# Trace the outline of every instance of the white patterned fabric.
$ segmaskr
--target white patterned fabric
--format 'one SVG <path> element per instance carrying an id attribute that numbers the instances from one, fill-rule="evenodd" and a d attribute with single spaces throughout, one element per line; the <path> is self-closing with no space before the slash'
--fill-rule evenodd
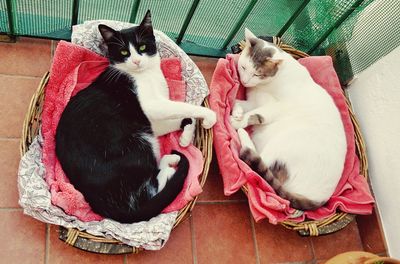
<path id="1" fill-rule="evenodd" d="M 112 220 L 107 219 L 97 222 L 82 222 L 75 217 L 67 215 L 63 210 L 56 206 L 52 205 L 49 189 L 44 179 L 45 171 L 44 165 L 42 162 L 42 136 L 39 134 L 30 146 L 28 152 L 21 158 L 18 175 L 19 203 L 24 209 L 24 213 L 33 217 L 43 222 L 63 226 L 69 228 L 76 228 L 97 236 L 112 237 L 134 247 L 139 247 L 148 250 L 157 250 L 163 247 L 169 236 L 176 219 L 178 212 L 173 212 L 159 215 L 146 222 L 142 222 L 131 224 L 122 224 Z M 159 31 L 155 31 L 157 46 L 159 53 L 162 58 L 171 57 L 177 57 L 181 59 L 183 80 L 187 83 L 186 101 L 193 104 L 200 105 L 208 94 L 208 88 L 205 79 L 193 61 L 170 39 L 163 33 Z M 83 24 L 74 26 L 72 36 L 72 42 L 87 48 L 101 55 L 105 55 L 106 51 L 100 35 L 97 28 L 98 24 L 103 23 L 117 30 L 132 26 L 132 24 L 113 21 L 88 21 Z"/>

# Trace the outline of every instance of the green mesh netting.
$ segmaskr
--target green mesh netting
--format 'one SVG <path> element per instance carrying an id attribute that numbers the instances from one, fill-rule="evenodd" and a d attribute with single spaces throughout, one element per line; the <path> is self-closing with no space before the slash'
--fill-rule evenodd
<path id="1" fill-rule="evenodd" d="M 107 1 L 80 0 L 79 2 L 78 23 L 82 23 L 87 20 L 94 20 L 101 19 L 114 20 L 129 21 L 131 13 L 132 5 L 132 0 Z M 117 2 L 118 7 L 116 10 L 116 3 Z"/>
<path id="2" fill-rule="evenodd" d="M 9 32 L 8 22 L 8 18 L 6 1 L 4 0 L 0 0 L 0 32 Z"/>
<path id="3" fill-rule="evenodd" d="M 32 1 L 30 0 L 15 0 L 10 2 L 12 2 L 14 19 L 13 23 L 14 27 L 14 33 L 17 35 L 22 35 L 44 37 L 61 39 L 70 37 L 71 14 L 72 4 L 72 0 L 57 1 L 49 0 Z"/>
<path id="4" fill-rule="evenodd" d="M 304 2 L 293 0 L 289 1 L 258 1 L 255 5 L 247 18 L 232 41 L 229 43 L 228 48 L 243 39 L 244 32 L 244 28 L 249 28 L 254 34 L 259 35 L 265 35 L 276 36 L 290 18 L 300 6 Z"/>
<path id="5" fill-rule="evenodd" d="M 188 13 L 191 5 L 191 1 L 173 0 L 168 1 L 168 4 L 164 1 L 145 0 L 145 1 L 142 0 L 140 4 L 136 18 L 135 23 L 140 23 L 147 10 L 151 10 L 154 27 L 164 32 L 172 38 L 176 37 L 180 29 L 184 22 L 186 14 Z"/>
<path id="6" fill-rule="evenodd" d="M 335 65 L 340 77 L 343 82 L 349 81 L 354 75 L 364 70 L 373 63 L 393 50 L 400 45 L 400 2 L 397 0 L 370 0 L 365 2 L 351 14 L 348 19 L 337 28 L 320 46 L 320 53 L 325 53 L 332 56 L 335 61 Z"/>
<path id="7" fill-rule="evenodd" d="M 138 23 L 148 8 L 152 11 L 154 27 L 163 31 L 178 43 L 189 54 L 212 56 L 224 56 L 232 45 L 243 39 L 244 28 L 248 27 L 257 35 L 281 35 L 285 42 L 303 51 L 316 55 L 328 54 L 333 57 L 336 68 L 343 83 L 351 79 L 353 75 L 363 70 L 396 47 L 400 45 L 400 7 L 399 0 L 217 0 L 65 0 L 61 1 L 47 0 L 0 0 L 0 32 L 12 35 L 19 35 L 58 39 L 70 39 L 72 25 L 86 20 L 101 19 L 119 20 Z"/>
<path id="8" fill-rule="evenodd" d="M 193 42 L 203 46 L 208 46 L 217 48 L 222 48 L 224 42 L 229 33 L 235 25 L 233 22 L 238 20 L 248 1 L 235 0 L 227 1 L 203 0 L 199 4 L 184 37 L 184 41 Z M 215 10 L 221 10 L 218 12 Z"/>

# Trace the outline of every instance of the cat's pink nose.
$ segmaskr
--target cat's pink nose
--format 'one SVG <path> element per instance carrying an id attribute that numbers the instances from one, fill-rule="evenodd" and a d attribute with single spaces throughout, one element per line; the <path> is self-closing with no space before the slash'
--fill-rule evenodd
<path id="1" fill-rule="evenodd" d="M 140 64 L 140 60 L 136 59 L 133 59 L 132 61 L 135 65 L 139 65 Z"/>

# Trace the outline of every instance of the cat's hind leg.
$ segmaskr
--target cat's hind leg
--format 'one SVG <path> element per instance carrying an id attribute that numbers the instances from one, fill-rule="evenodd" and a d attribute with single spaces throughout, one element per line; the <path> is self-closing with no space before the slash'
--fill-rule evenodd
<path id="1" fill-rule="evenodd" d="M 241 145 L 241 149 L 248 148 L 256 152 L 256 148 L 254 144 L 246 130 L 242 129 L 244 128 L 239 128 L 237 131 Z"/>
<path id="2" fill-rule="evenodd" d="M 158 186 L 158 188 L 157 193 L 161 191 L 165 186 L 167 182 L 174 174 L 176 170 L 172 167 L 177 165 L 178 164 L 180 160 L 180 156 L 175 154 L 171 154 L 169 155 L 164 155 L 161 159 L 159 165 L 159 170 L 160 170 L 157 176 Z"/>

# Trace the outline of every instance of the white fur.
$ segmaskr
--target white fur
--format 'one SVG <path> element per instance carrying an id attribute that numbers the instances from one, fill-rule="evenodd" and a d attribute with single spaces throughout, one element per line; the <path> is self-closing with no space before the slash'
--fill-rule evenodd
<path id="1" fill-rule="evenodd" d="M 154 155 L 158 160 L 160 157 L 160 148 L 159 143 L 157 138 L 150 134 L 146 133 L 142 133 L 140 134 L 140 138 L 141 138 L 147 142 L 151 144 Z"/>
<path id="2" fill-rule="evenodd" d="M 342 174 L 347 146 L 344 129 L 339 112 L 332 99 L 327 92 L 313 81 L 307 70 L 288 54 L 278 49 L 272 58 L 282 60 L 275 76 L 261 79 L 254 75 L 256 71 L 248 55 L 249 39 L 255 37 L 250 31 L 246 30 L 247 45 L 240 57 L 238 64 L 239 75 L 242 82 L 247 88 L 247 101 L 241 101 L 237 100 L 231 117 L 232 125 L 237 129 L 248 126 L 249 117 L 255 114 L 261 115 L 264 119 L 264 124 L 254 126 L 251 138 L 259 154 L 266 165 L 270 166 L 277 161 L 285 164 L 290 178 L 283 185 L 288 192 L 299 194 L 317 202 L 327 201 L 334 191 Z M 246 130 L 239 130 L 242 145 L 251 147 L 244 134 Z M 265 42 L 266 46 L 274 47 L 274 46 Z"/>
<path id="3" fill-rule="evenodd" d="M 167 182 L 174 174 L 176 170 L 172 167 L 170 166 L 175 166 L 179 163 L 180 159 L 179 155 L 172 154 L 170 155 L 164 155 L 162 159 L 160 161 L 159 168 L 160 170 L 157 176 L 158 186 L 157 194 L 158 193 L 165 187 L 165 186 Z"/>
<path id="4" fill-rule="evenodd" d="M 117 64 L 114 67 L 129 74 L 134 80 L 136 84 L 139 101 L 144 112 L 149 119 L 151 123 L 155 136 L 160 136 L 180 129 L 181 122 L 183 118 L 199 118 L 203 119 L 202 126 L 207 129 L 212 127 L 216 121 L 216 114 L 208 108 L 193 105 L 186 103 L 173 101 L 169 100 L 169 93 L 168 86 L 160 67 L 160 58 L 157 52 L 153 57 L 146 54 L 141 55 L 136 52 L 135 48 L 130 45 L 129 51 L 131 55 L 127 58 L 125 62 Z M 194 134 L 194 129 L 183 132 L 184 139 L 180 141 L 185 146 L 189 145 L 188 138 L 193 138 L 193 135 L 188 135 L 189 132 Z M 140 63 L 133 63 L 137 61 Z"/>

